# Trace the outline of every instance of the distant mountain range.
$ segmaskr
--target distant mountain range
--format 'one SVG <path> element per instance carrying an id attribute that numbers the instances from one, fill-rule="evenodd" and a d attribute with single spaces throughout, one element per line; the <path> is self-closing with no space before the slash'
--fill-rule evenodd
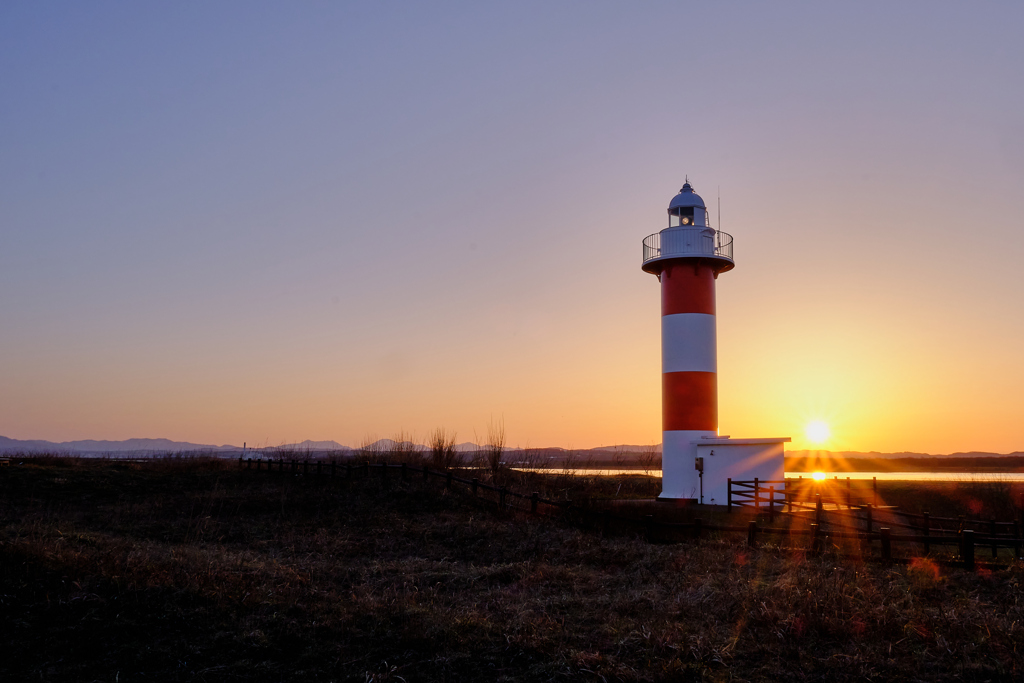
<path id="1" fill-rule="evenodd" d="M 161 439 L 137 438 L 120 441 L 98 440 L 82 440 L 62 442 L 54 442 L 42 440 L 21 440 L 0 436 L 0 453 L 111 453 L 124 454 L 129 453 L 142 454 L 198 452 L 229 453 L 241 451 L 242 446 L 202 444 Z M 306 440 L 300 443 L 284 444 L 268 447 L 262 450 L 312 451 L 325 452 L 350 451 L 355 449 L 332 440 L 324 441 Z M 653 447 L 647 446 L 620 445 L 589 449 L 576 449 L 582 452 L 587 451 L 616 453 L 640 452 Z M 389 451 L 397 443 L 391 439 L 380 439 L 366 446 L 368 450 Z M 472 452 L 483 450 L 484 446 L 471 442 L 463 442 L 454 446 L 458 452 Z M 427 450 L 426 445 L 410 443 L 408 447 L 418 450 Z M 567 452 L 566 448 L 542 448 L 537 450 Z M 507 451 L 520 451 L 525 449 L 508 446 Z M 660 452 L 660 445 L 653 448 Z"/>
<path id="2" fill-rule="evenodd" d="M 84 440 L 61 442 L 53 442 L 42 440 L 21 440 L 0 436 L 0 453 L 53 453 L 130 454 L 201 453 L 228 454 L 240 452 L 242 447 L 234 445 L 214 445 L 159 439 L 139 438 L 120 441 L 98 440 Z M 908 452 L 891 453 L 869 452 L 793 450 L 786 452 L 787 457 L 797 458 L 828 454 L 833 458 L 884 459 L 906 458 L 962 457 L 987 457 L 1024 456 L 1024 451 L 1005 454 L 985 452 L 961 452 L 944 455 Z M 307 440 L 300 443 L 278 445 L 261 450 L 281 450 L 315 452 L 327 452 L 350 451 L 355 449 L 332 440 L 326 441 Z M 577 454 L 590 453 L 599 456 L 607 456 L 619 453 L 642 453 L 652 448 L 660 453 L 662 446 L 617 445 L 585 449 L 573 449 Z M 371 450 L 385 451 L 393 448 L 396 442 L 390 439 L 381 439 L 365 447 Z M 470 442 L 464 442 L 456 445 L 456 451 L 466 453 L 482 450 L 483 446 Z M 551 454 L 563 453 L 569 455 L 570 449 L 554 447 L 530 449 Z M 419 444 L 408 444 L 412 449 L 426 450 L 426 446 Z M 509 447 L 506 451 L 515 452 L 525 450 L 518 447 Z"/>
<path id="3" fill-rule="evenodd" d="M 83 440 L 63 442 L 53 442 L 42 440 L 21 440 L 0 436 L 0 452 L 13 453 L 124 453 L 128 452 L 141 453 L 219 452 L 242 450 L 238 447 L 227 445 L 220 446 L 173 441 L 168 439 L 154 439 L 140 438 L 121 441 L 93 440 Z"/>

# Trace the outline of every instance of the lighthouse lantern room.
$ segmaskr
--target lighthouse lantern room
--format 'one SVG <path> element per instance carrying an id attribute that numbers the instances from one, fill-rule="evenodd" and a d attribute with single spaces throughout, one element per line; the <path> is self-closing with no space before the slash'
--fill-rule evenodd
<path id="1" fill-rule="evenodd" d="M 693 189 L 688 180 L 668 206 L 668 227 L 644 239 L 642 270 L 657 276 L 661 287 L 662 387 L 662 499 L 704 502 L 727 503 L 721 496 L 728 478 L 783 479 L 784 472 L 783 438 L 730 440 L 718 435 L 716 298 L 715 287 L 718 275 L 734 268 L 732 236 L 709 226 L 705 202 Z"/>

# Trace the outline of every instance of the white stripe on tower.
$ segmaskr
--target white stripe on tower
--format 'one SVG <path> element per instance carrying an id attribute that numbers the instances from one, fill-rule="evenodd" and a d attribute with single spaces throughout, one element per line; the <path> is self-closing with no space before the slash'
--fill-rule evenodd
<path id="1" fill-rule="evenodd" d="M 676 372 L 702 372 L 717 373 L 717 365 L 716 316 L 704 313 L 676 313 L 662 316 L 662 369 L 663 373 Z"/>

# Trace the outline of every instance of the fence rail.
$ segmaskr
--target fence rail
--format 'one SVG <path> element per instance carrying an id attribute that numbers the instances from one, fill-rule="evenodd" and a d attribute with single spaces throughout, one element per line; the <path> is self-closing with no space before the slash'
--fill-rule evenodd
<path id="1" fill-rule="evenodd" d="M 1002 522 L 909 515 L 925 520 L 921 526 L 876 518 L 875 514 L 904 515 L 891 509 L 870 504 L 852 505 L 846 510 L 825 511 L 825 499 L 819 494 L 814 495 L 813 504 L 797 499 L 800 480 L 730 481 L 731 493 L 746 501 L 767 502 L 757 509 L 773 523 L 777 515 L 804 520 L 811 511 L 815 519 L 805 528 L 760 527 L 757 520 L 750 520 L 747 525 L 709 524 L 698 518 L 690 522 L 667 522 L 646 514 L 642 519 L 615 514 L 607 509 L 595 509 L 566 500 L 554 500 L 542 497 L 536 492 L 525 494 L 504 487 L 457 475 L 451 470 L 437 470 L 425 465 L 379 463 L 239 458 L 239 467 L 250 470 L 338 479 L 378 477 L 384 483 L 396 478 L 407 481 L 415 477 L 442 481 L 447 490 L 457 484 L 469 490 L 473 497 L 490 500 L 501 510 L 540 515 L 558 515 L 596 528 L 606 535 L 614 528 L 640 534 L 652 542 L 667 542 L 680 537 L 697 540 L 709 534 L 746 534 L 748 546 L 755 547 L 762 536 L 789 539 L 810 539 L 810 552 L 818 553 L 837 541 L 857 541 L 865 550 L 878 543 L 878 559 L 885 562 L 899 561 L 893 555 L 893 545 L 920 546 L 927 555 L 933 546 L 956 546 L 959 559 L 953 563 L 971 570 L 976 567 L 976 551 L 979 546 L 990 548 L 992 559 L 997 559 L 999 549 L 1011 549 L 1013 559 L 1022 559 L 1024 517 L 1018 522 Z M 931 523 L 953 520 L 959 524 L 955 531 L 932 527 Z M 893 534 L 892 526 L 907 528 L 918 533 Z M 750 507 L 749 503 L 734 502 L 737 507 Z M 999 528 L 1006 528 L 1009 533 L 999 534 Z M 856 522 L 848 525 L 836 518 Z M 979 529 L 965 528 L 970 523 Z"/>
<path id="2" fill-rule="evenodd" d="M 850 508 L 869 504 L 878 507 L 877 477 L 872 477 L 869 490 L 865 485 L 867 480 L 851 480 L 848 476 L 845 481 L 837 479 L 820 481 L 800 477 L 777 480 L 739 480 L 727 479 L 727 504 L 729 511 L 734 506 L 752 506 L 759 507 L 762 502 L 766 505 L 772 505 L 777 502 L 788 506 L 796 501 L 815 500 L 814 495 L 821 495 L 822 486 L 827 484 L 826 493 L 822 498 L 823 503 Z M 834 495 L 828 495 L 828 491 L 835 491 Z"/>

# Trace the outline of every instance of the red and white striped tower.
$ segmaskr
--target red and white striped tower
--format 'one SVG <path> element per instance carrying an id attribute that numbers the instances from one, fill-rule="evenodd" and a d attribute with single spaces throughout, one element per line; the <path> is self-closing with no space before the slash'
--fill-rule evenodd
<path id="1" fill-rule="evenodd" d="M 645 238 L 642 269 L 657 276 L 661 284 L 662 328 L 663 487 L 660 499 L 699 499 L 701 481 L 695 468 L 697 445 L 702 439 L 717 438 L 718 422 L 715 282 L 718 274 L 734 268 L 732 236 L 708 226 L 706 206 L 687 181 L 668 208 L 669 227 Z"/>

